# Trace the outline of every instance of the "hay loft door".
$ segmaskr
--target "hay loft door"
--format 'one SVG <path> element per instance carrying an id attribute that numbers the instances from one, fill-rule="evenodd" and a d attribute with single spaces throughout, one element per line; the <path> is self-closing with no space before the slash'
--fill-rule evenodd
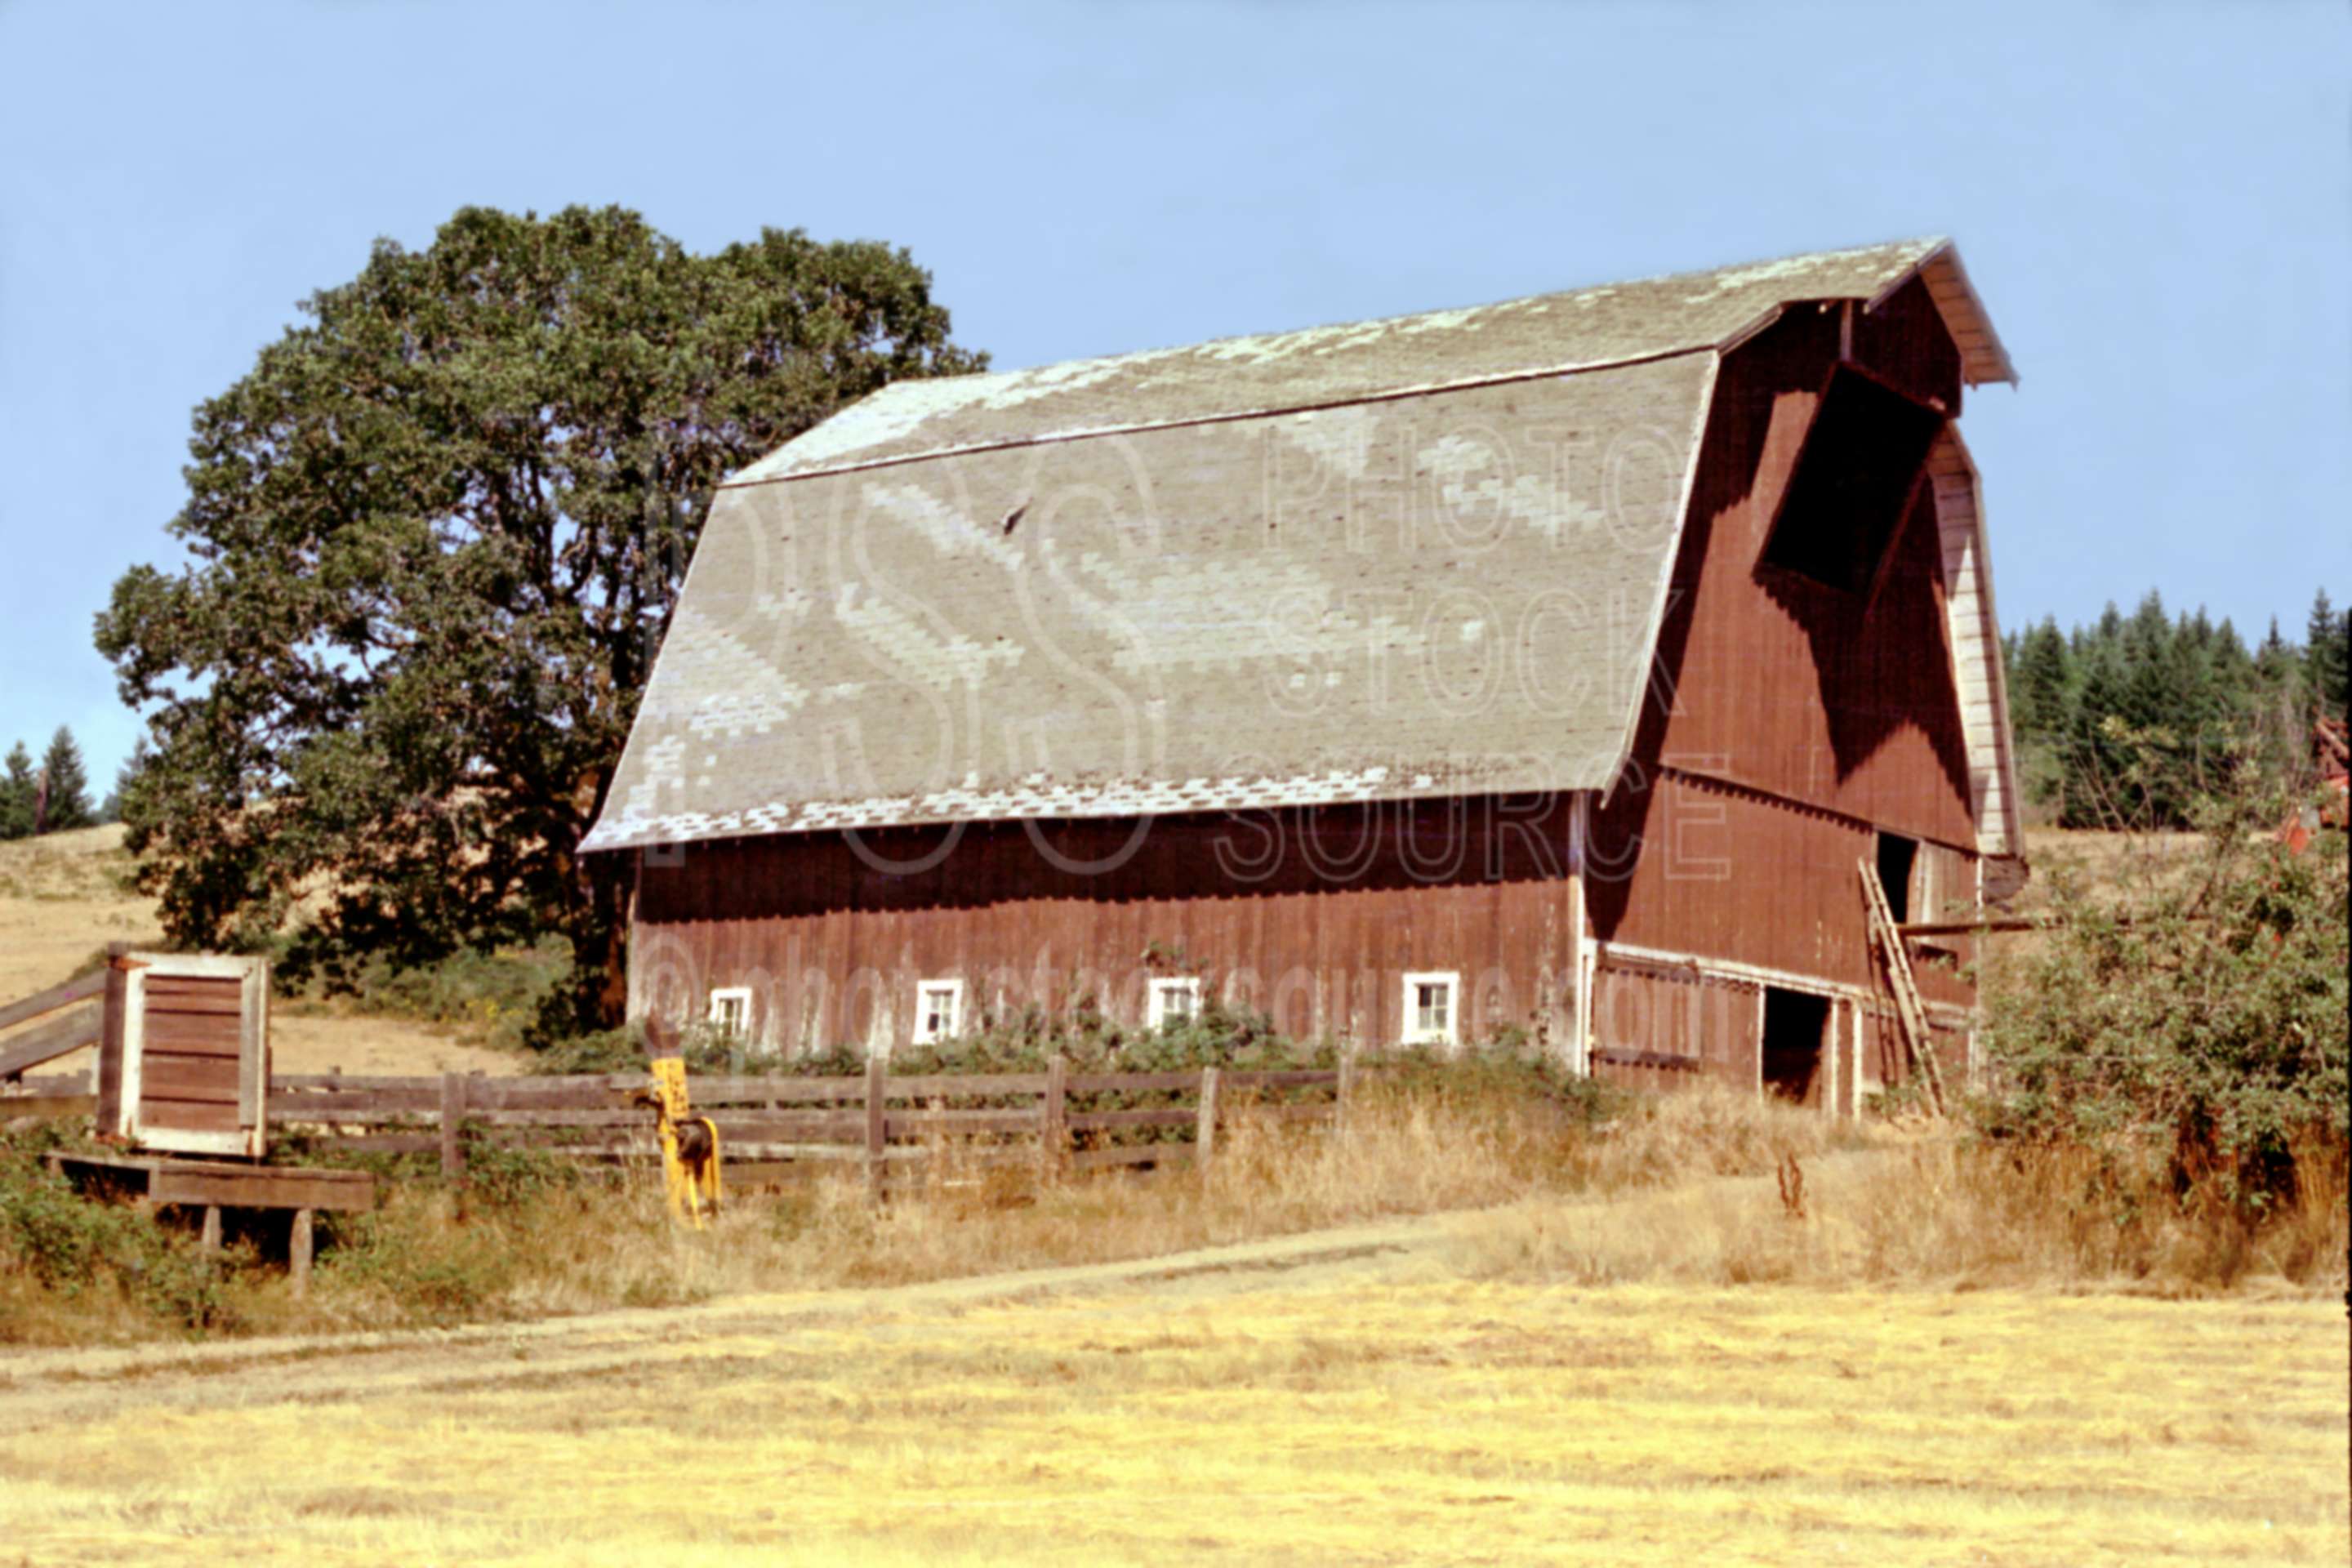
<path id="1" fill-rule="evenodd" d="M 119 1050 L 119 1067 L 110 1074 L 101 1063 L 100 1127 L 140 1147 L 166 1152 L 260 1157 L 266 1148 L 265 1108 L 268 1074 L 267 963 L 258 957 L 131 953 L 115 959 L 120 1001 L 109 1021 L 110 1045 Z M 103 1093 L 110 1078 L 116 1092 Z"/>

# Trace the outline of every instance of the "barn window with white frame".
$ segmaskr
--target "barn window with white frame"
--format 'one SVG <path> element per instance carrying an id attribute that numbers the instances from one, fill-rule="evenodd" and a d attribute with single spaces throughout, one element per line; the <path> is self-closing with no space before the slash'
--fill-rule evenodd
<path id="1" fill-rule="evenodd" d="M 1454 972 L 1412 972 L 1404 976 L 1404 1016 L 1405 1039 L 1408 1044 L 1456 1045 L 1459 1038 L 1459 974 Z"/>
<path id="2" fill-rule="evenodd" d="M 1200 1011 L 1202 989 L 1198 977 L 1154 977 L 1150 983 L 1147 1003 L 1147 1027 L 1157 1029 L 1170 1023 L 1188 1021 L 1197 1016 Z"/>
<path id="3" fill-rule="evenodd" d="M 740 1041 L 748 1038 L 752 990 L 747 986 L 715 988 L 710 992 L 707 1020 L 715 1031 L 730 1039 Z"/>
<path id="4" fill-rule="evenodd" d="M 955 1037 L 961 1031 L 964 984 L 960 978 L 919 981 L 918 987 L 914 1036 L 915 1044 L 929 1044 Z"/>

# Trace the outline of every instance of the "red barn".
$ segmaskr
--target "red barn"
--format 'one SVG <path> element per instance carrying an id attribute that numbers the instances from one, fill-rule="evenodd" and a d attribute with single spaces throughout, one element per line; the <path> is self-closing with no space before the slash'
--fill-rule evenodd
<path id="1" fill-rule="evenodd" d="M 1872 942 L 1863 865 L 1879 873 L 1895 921 L 1972 909 L 2022 866 L 1979 487 L 1957 426 L 1966 386 L 2015 376 L 1950 243 L 1927 238 L 1437 312 L 883 389 L 736 476 L 719 491 L 591 849 L 635 856 L 632 1014 L 714 1018 L 769 1051 L 927 1039 L 1030 1004 L 1064 1007 L 1081 995 L 1140 1026 L 1222 995 L 1303 1035 L 1444 1043 L 1520 1027 L 1587 1070 L 1648 1084 L 1713 1074 L 1843 1109 L 1906 1069 L 1895 992 Z M 1915 1029 L 1963 1068 L 1971 1001 L 1963 940 L 1911 941 Z"/>

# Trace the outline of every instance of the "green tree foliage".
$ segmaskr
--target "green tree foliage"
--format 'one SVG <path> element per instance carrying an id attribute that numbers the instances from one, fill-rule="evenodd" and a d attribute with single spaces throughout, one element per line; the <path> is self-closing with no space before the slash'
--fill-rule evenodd
<path id="1" fill-rule="evenodd" d="M 468 207 L 420 252 L 380 240 L 358 279 L 307 300 L 308 321 L 263 350 L 247 375 L 195 411 L 187 504 L 171 528 L 194 558 L 184 571 L 137 567 L 120 579 L 96 633 L 129 701 L 149 709 L 152 752 L 122 800 L 130 842 L 173 940 L 205 946 L 257 944 L 284 922 L 299 888 L 327 890 L 286 962 L 333 977 L 367 955 L 413 963 L 555 931 L 570 937 L 580 963 L 557 1025 L 607 1023 L 620 1013 L 625 858 L 577 854 L 608 784 L 714 486 L 723 476 L 891 379 L 971 372 L 985 359 L 955 346 L 928 276 L 901 250 L 779 231 L 698 258 L 621 208 L 520 216 Z"/>
<path id="2" fill-rule="evenodd" d="M 61 725 L 52 737 L 42 764 L 47 784 L 44 830 L 52 832 L 89 826 L 95 819 L 89 795 L 89 781 L 80 752 L 68 729 Z"/>
<path id="3" fill-rule="evenodd" d="M 2250 1218 L 2293 1192 L 2298 1156 L 2341 1147 L 2347 1135 L 2347 856 L 2342 834 L 2330 831 L 2297 854 L 2278 842 L 2273 830 L 2297 796 L 2242 758 L 2219 794 L 2190 802 L 2189 822 L 2204 831 L 2187 867 L 2141 847 L 2100 897 L 2063 870 L 2051 876 L 2057 923 L 1990 993 L 1986 1042 L 1996 1089 L 1979 1110 L 1992 1131 L 2125 1154 L 2154 1151 L 2169 1162 L 2179 1194 L 2208 1184 Z M 2116 743 L 2127 750 L 2146 740 L 2125 735 Z"/>
<path id="4" fill-rule="evenodd" d="M 37 773 L 30 754 L 21 741 L 14 744 L 0 767 L 0 841 L 30 837 L 34 830 L 36 802 L 37 791 Z"/>
<path id="5" fill-rule="evenodd" d="M 2011 722 L 2026 799 L 2047 819 L 2070 826 L 2186 826 L 2196 797 L 2222 790 L 2239 759 L 2250 753 L 2273 776 L 2297 782 L 2309 767 L 2311 721 L 2329 706 L 2327 680 L 2341 682 L 2347 618 L 2332 610 L 2323 591 L 2312 614 L 2313 643 L 2302 648 L 2284 641 L 2274 618 L 2261 647 L 2252 653 L 2229 620 L 2214 624 L 2202 609 L 2175 616 L 2153 592 L 2127 617 L 2110 603 L 2097 622 L 2063 635 L 2051 618 L 2004 643 Z M 2336 653 L 2315 652 L 2330 626 Z"/>

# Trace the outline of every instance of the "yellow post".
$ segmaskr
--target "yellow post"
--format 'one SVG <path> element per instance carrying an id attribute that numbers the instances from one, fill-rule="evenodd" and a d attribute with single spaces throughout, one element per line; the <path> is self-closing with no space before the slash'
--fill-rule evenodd
<path id="1" fill-rule="evenodd" d="M 677 1056 L 655 1058 L 649 1064 L 652 1084 L 637 1098 L 656 1110 L 664 1163 L 667 1201 L 674 1218 L 702 1229 L 705 1209 L 716 1213 L 721 1193 L 719 1132 L 710 1119 L 691 1115 L 684 1060 Z"/>

